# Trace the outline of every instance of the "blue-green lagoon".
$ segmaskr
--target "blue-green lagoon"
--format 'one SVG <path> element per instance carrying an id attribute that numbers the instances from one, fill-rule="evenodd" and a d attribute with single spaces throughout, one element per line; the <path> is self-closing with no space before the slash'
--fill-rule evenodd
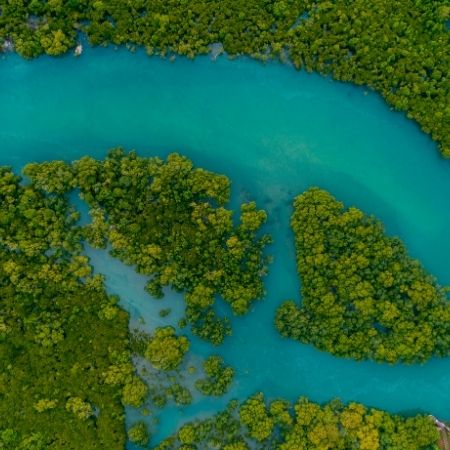
<path id="1" fill-rule="evenodd" d="M 187 408 L 168 407 L 160 416 L 154 443 L 170 434 L 183 422 L 221 409 L 231 397 L 241 399 L 260 389 L 270 398 L 282 396 L 292 400 L 303 394 L 318 402 L 338 397 L 345 401 L 353 400 L 394 412 L 426 411 L 450 420 L 450 359 L 434 359 L 423 365 L 392 365 L 353 361 L 334 357 L 309 346 L 281 338 L 273 326 L 274 314 L 278 305 L 288 297 L 300 301 L 293 237 L 289 225 L 293 197 L 314 184 L 327 189 L 340 200 L 375 215 L 385 223 L 388 234 L 400 236 L 413 255 L 444 285 L 449 284 L 450 239 L 445 235 L 450 224 L 450 162 L 440 159 L 435 143 L 402 114 L 391 111 L 380 97 L 364 88 L 340 83 L 275 63 L 265 65 L 246 59 L 211 61 L 207 56 L 194 60 L 178 59 L 174 62 L 109 48 L 85 51 L 81 58 L 67 56 L 57 60 L 45 57 L 30 62 L 11 55 L 1 62 L 0 121 L 1 165 L 12 165 L 17 171 L 28 162 L 55 159 L 73 160 L 87 154 L 101 158 L 109 147 L 120 146 L 136 150 L 142 155 L 165 155 L 173 150 L 185 154 L 198 165 L 226 175 L 233 181 L 233 205 L 253 198 L 270 213 L 266 230 L 273 235 L 275 242 L 268 250 L 275 257 L 266 280 L 267 295 L 246 317 L 233 319 L 233 336 L 217 349 L 193 336 L 189 363 L 197 364 L 207 355 L 219 352 L 237 373 L 229 394 L 220 400 L 200 398 Z M 166 322 L 176 324 L 184 306 L 179 296 L 169 292 L 164 300 L 154 300 L 142 290 L 146 280 L 104 252 L 89 250 L 95 269 L 106 274 L 109 291 L 120 295 L 123 304 L 131 313 L 132 327 L 142 318 L 149 330 Z M 166 320 L 159 317 L 158 311 L 171 306 L 173 311 Z M 131 420 L 136 413 L 130 410 L 127 418 Z"/>

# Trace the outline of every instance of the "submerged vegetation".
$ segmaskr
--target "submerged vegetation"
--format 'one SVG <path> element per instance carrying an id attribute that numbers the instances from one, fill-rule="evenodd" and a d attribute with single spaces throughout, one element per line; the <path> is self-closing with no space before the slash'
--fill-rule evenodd
<path id="1" fill-rule="evenodd" d="M 230 56 L 249 55 L 261 59 L 275 58 L 291 62 L 297 67 L 330 75 L 339 80 L 365 85 L 379 92 L 394 109 L 404 111 L 438 142 L 443 155 L 450 158 L 450 94 L 448 72 L 450 65 L 450 36 L 446 24 L 450 17 L 450 3 L 446 0 L 441 2 L 406 0 L 345 1 L 279 0 L 274 1 L 250 0 L 179 1 L 137 0 L 121 3 L 110 0 L 87 0 L 83 2 L 54 0 L 9 1 L 0 0 L 0 46 L 12 47 L 24 57 L 34 57 L 44 53 L 51 55 L 63 54 L 76 45 L 79 31 L 85 33 L 92 45 L 113 45 L 143 46 L 149 54 L 179 54 L 191 57 L 209 52 L 218 43 Z"/>
<path id="2" fill-rule="evenodd" d="M 191 422 L 182 426 L 179 431 L 156 447 L 157 450 L 188 449 L 205 450 L 215 448 L 223 450 L 275 449 L 284 450 L 344 450 L 353 449 L 370 450 L 387 449 L 424 450 L 436 448 L 438 433 L 431 419 L 422 415 L 407 418 L 368 408 L 358 403 L 343 404 L 336 400 L 322 406 L 301 397 L 293 406 L 285 400 L 277 400 L 267 403 L 262 394 L 259 393 L 239 404 L 233 400 L 224 411 L 211 418 Z"/>
<path id="3" fill-rule="evenodd" d="M 302 305 L 298 306 L 292 301 L 285 302 L 277 311 L 276 324 L 282 335 L 293 338 L 340 356 L 391 362 L 422 362 L 433 356 L 448 356 L 450 352 L 450 304 L 446 293 L 416 260 L 409 257 L 404 246 L 399 239 L 386 237 L 381 223 L 372 217 L 365 216 L 361 211 L 354 207 L 344 210 L 343 204 L 337 201 L 326 191 L 314 188 L 295 198 L 293 215 L 291 221 L 295 236 L 298 269 L 302 283 Z"/>

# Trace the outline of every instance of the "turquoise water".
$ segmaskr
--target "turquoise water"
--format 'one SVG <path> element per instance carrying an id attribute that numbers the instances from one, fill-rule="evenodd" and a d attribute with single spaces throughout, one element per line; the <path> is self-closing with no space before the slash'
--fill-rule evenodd
<path id="1" fill-rule="evenodd" d="M 300 299 L 294 256 L 293 237 L 288 225 L 293 197 L 313 184 L 326 188 L 347 204 L 353 204 L 383 220 L 389 234 L 400 235 L 409 249 L 442 284 L 450 284 L 450 240 L 447 235 L 450 222 L 450 163 L 440 159 L 435 144 L 403 115 L 390 110 L 380 97 L 361 88 L 336 82 L 274 63 L 265 66 L 246 59 L 211 61 L 205 57 L 192 61 L 177 59 L 174 63 L 120 50 L 87 50 L 80 59 L 69 56 L 59 59 L 42 58 L 30 63 L 12 55 L 0 62 L 0 164 L 12 165 L 18 170 L 27 162 L 58 158 L 70 160 L 86 154 L 103 157 L 107 148 L 118 145 L 136 149 L 143 155 L 164 155 L 171 151 L 179 151 L 191 157 L 196 164 L 228 175 L 233 181 L 233 203 L 253 198 L 270 213 L 267 229 L 276 239 L 269 251 L 276 259 L 266 280 L 267 298 L 255 305 L 250 315 L 233 320 L 234 335 L 218 350 L 236 370 L 236 378 L 229 396 L 219 400 L 200 399 L 186 409 L 171 407 L 164 411 L 154 442 L 170 434 L 179 424 L 193 417 L 202 417 L 222 407 L 229 398 L 242 398 L 258 390 L 264 391 L 268 397 L 282 396 L 291 399 L 305 395 L 316 401 L 326 401 L 337 396 L 346 401 L 354 400 L 395 412 L 426 411 L 450 420 L 450 360 L 433 360 L 422 366 L 386 365 L 335 358 L 312 347 L 280 338 L 273 326 L 274 312 L 282 300 L 289 298 Z M 173 307 L 169 322 L 175 323 L 183 308 L 181 297 L 170 293 L 159 303 L 143 292 L 144 279 L 103 252 L 89 251 L 96 270 L 107 274 L 108 289 L 121 296 L 123 303 L 132 314 L 132 323 L 143 317 L 149 329 L 165 323 L 158 315 L 159 308 Z M 215 349 L 193 337 L 191 361 L 195 364 Z M 136 416 L 130 410 L 128 420 Z"/>

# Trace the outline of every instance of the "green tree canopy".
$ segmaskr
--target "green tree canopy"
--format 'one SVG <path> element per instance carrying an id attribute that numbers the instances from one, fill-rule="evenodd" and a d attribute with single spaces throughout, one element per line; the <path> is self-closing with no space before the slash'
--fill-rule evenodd
<path id="1" fill-rule="evenodd" d="M 234 373 L 233 367 L 225 366 L 222 357 L 215 355 L 210 356 L 204 361 L 203 366 L 206 376 L 205 378 L 198 379 L 195 384 L 195 387 L 201 392 L 206 395 L 221 396 L 227 392 L 233 379 Z"/>
<path id="2" fill-rule="evenodd" d="M 347 450 L 351 449 L 372 450 L 393 449 L 428 450 L 437 448 L 438 433 L 433 422 L 429 417 L 421 415 L 405 417 L 366 407 L 358 403 L 342 404 L 338 399 L 322 405 L 312 402 L 305 398 L 300 398 L 294 405 L 284 400 L 278 399 L 271 402 L 266 401 L 262 393 L 258 393 L 245 400 L 239 405 L 236 401 L 232 401 L 225 410 L 210 418 L 184 424 L 178 432 L 157 446 L 156 450 L 178 450 L 189 448 L 217 448 L 225 450 L 267 449 L 288 450 Z"/>
<path id="3" fill-rule="evenodd" d="M 131 377 L 134 371 L 130 360 L 128 324 L 128 315 L 116 305 L 117 299 L 106 294 L 101 276 L 92 274 L 87 258 L 81 255 L 81 231 L 76 225 L 77 216 L 63 196 L 45 195 L 36 186 L 24 183 L 6 167 L 0 168 L 0 447 L 12 450 L 42 450 L 50 448 L 98 449 L 100 441 L 104 447 L 113 450 L 123 449 L 125 444 L 124 411 L 121 399 L 126 382 L 105 383 L 105 375 L 113 366 L 126 365 Z"/>
<path id="4" fill-rule="evenodd" d="M 285 302 L 277 311 L 276 324 L 282 335 L 315 345 L 320 349 L 341 356 L 391 362 L 412 362 L 425 361 L 433 355 L 446 356 L 450 354 L 450 307 L 445 290 L 439 286 L 434 278 L 426 273 L 419 262 L 409 257 L 400 239 L 385 236 L 382 223 L 353 207 L 346 209 L 326 191 L 314 188 L 295 198 L 291 224 L 294 230 L 298 269 L 302 283 L 302 304 L 297 306 L 293 301 Z"/>
<path id="5" fill-rule="evenodd" d="M 83 231 L 92 246 L 105 247 L 108 242 L 111 246 L 111 254 L 126 263 L 136 267 L 137 272 L 149 276 L 147 290 L 155 297 L 163 297 L 163 287 L 168 286 L 186 293 L 186 320 L 192 324 L 194 333 L 218 345 L 230 331 L 228 322 L 216 316 L 213 306 L 217 295 L 227 302 L 235 314 L 246 314 L 252 302 L 264 295 L 262 279 L 267 269 L 268 259 L 263 252 L 270 240 L 267 235 L 259 236 L 259 231 L 266 219 L 266 212 L 257 209 L 254 202 L 242 204 L 239 223 L 234 223 L 232 211 L 224 208 L 230 197 L 230 182 L 227 177 L 194 167 L 190 160 L 175 153 L 168 156 L 166 161 L 156 158 L 139 157 L 135 152 L 126 153 L 121 149 L 113 149 L 102 162 L 86 156 L 70 165 L 57 162 L 28 165 L 24 172 L 45 192 L 66 192 L 79 187 L 83 199 L 89 204 L 92 221 Z"/>
<path id="6" fill-rule="evenodd" d="M 177 336 L 173 327 L 157 328 L 154 334 L 150 339 L 144 356 L 158 369 L 165 370 L 174 370 L 180 365 L 185 355 L 189 349 L 189 340 L 184 336 Z"/>

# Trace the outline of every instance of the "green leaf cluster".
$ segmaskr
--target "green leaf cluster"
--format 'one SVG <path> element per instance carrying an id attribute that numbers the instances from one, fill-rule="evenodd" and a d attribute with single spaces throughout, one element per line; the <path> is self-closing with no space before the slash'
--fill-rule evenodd
<path id="1" fill-rule="evenodd" d="M 150 439 L 150 435 L 146 425 L 144 421 L 139 421 L 130 428 L 127 433 L 128 439 L 133 443 L 144 448 L 148 446 Z"/>
<path id="2" fill-rule="evenodd" d="M 234 373 L 234 368 L 225 365 L 222 357 L 213 354 L 204 361 L 203 366 L 206 376 L 205 378 L 198 379 L 195 383 L 195 388 L 205 395 L 216 396 L 224 395 L 228 390 L 233 379 Z"/>
<path id="3" fill-rule="evenodd" d="M 180 405 L 189 405 L 192 401 L 192 395 L 188 388 L 185 387 L 178 383 L 173 383 L 167 388 L 166 392 L 169 397 L 173 398 L 175 404 Z"/>
<path id="4" fill-rule="evenodd" d="M 248 429 L 249 436 L 253 439 L 259 442 L 266 440 L 271 436 L 275 425 L 274 421 L 267 409 L 262 392 L 259 393 L 248 399 L 240 406 L 239 413 L 240 422 Z"/>
<path id="5" fill-rule="evenodd" d="M 167 326 L 169 327 L 157 328 L 155 331 L 154 335 L 150 337 L 145 354 L 146 359 L 148 359 L 155 368 L 166 371 L 174 370 L 180 366 L 184 356 L 189 351 L 189 340 L 184 336 L 177 336 L 173 327 Z"/>
<path id="6" fill-rule="evenodd" d="M 224 450 L 246 450 L 252 448 L 268 450 L 346 450 L 350 449 L 373 450 L 392 449 L 425 450 L 437 449 L 438 433 L 433 422 L 429 417 L 421 415 L 410 417 L 394 415 L 356 403 L 344 404 L 337 399 L 323 405 L 312 402 L 305 398 L 301 398 L 293 405 L 286 401 L 280 399 L 267 403 L 262 393 L 256 393 L 239 405 L 236 401 L 231 402 L 225 411 L 205 420 L 198 420 L 183 425 L 178 432 L 156 447 L 157 450 L 174 449 L 195 449 L 216 448 Z"/>
<path id="7" fill-rule="evenodd" d="M 231 401 L 225 410 L 211 417 L 204 420 L 199 420 L 185 424 L 172 436 L 168 438 L 155 447 L 155 450 L 198 449 L 206 448 L 211 449 L 215 448 L 219 449 L 240 450 L 242 449 L 247 450 L 242 428 L 237 415 L 237 411 L 239 404 L 235 401 Z"/>

